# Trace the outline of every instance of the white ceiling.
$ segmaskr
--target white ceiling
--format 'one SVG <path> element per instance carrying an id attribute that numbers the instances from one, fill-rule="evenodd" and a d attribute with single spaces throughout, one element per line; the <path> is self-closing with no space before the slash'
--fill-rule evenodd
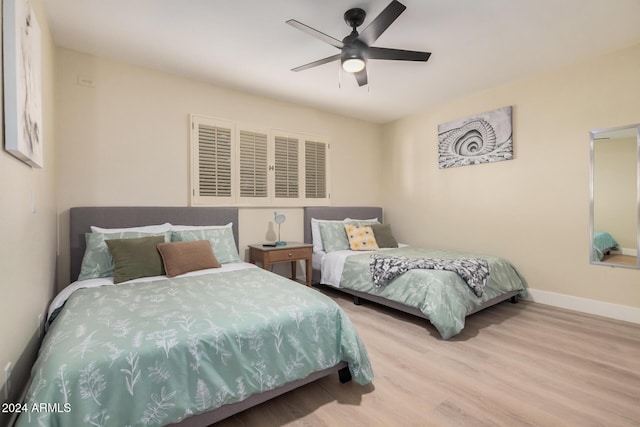
<path id="1" fill-rule="evenodd" d="M 361 31 L 391 0 L 44 0 L 54 41 L 58 46 L 164 71 L 378 123 L 384 123 L 457 98 L 590 57 L 640 43 L 640 0 L 400 0 L 408 7 L 373 46 L 433 52 L 428 63 L 385 61 L 368 61 L 369 85 L 359 88 L 353 76 L 339 72 L 339 61 L 296 73 L 291 68 L 338 53 L 336 49 L 286 24 L 286 20 L 293 18 L 340 40 L 350 32 L 342 17 L 350 7 L 362 7 L 368 14 Z"/>

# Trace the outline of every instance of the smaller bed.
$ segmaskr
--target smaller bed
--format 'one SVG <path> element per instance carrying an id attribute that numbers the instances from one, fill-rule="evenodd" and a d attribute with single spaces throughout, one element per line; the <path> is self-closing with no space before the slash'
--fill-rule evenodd
<path id="1" fill-rule="evenodd" d="M 598 231 L 594 231 L 593 237 L 592 258 L 593 261 L 603 261 L 605 255 L 609 255 L 613 251 L 619 251 L 620 247 L 617 241 L 613 237 L 612 235 L 606 232 Z"/>
<path id="2" fill-rule="evenodd" d="M 382 209 L 378 207 L 306 207 L 304 213 L 304 231 L 305 243 L 314 243 L 313 274 L 314 282 L 333 287 L 354 296 L 354 302 L 359 304 L 362 298 L 427 319 L 435 326 L 443 339 L 448 339 L 462 331 L 466 316 L 506 300 L 517 302 L 520 296 L 526 296 L 526 282 L 506 259 L 490 255 L 424 249 L 401 245 L 395 248 L 386 248 L 375 251 L 356 251 L 334 247 L 329 250 L 313 238 L 313 229 L 319 225 L 318 220 L 335 222 L 324 226 L 323 236 L 327 237 L 331 232 L 340 233 L 345 221 L 360 225 L 382 222 Z M 373 255 L 380 261 L 452 260 L 455 264 L 460 260 L 480 260 L 489 272 L 478 297 L 478 289 L 472 289 L 459 273 L 436 269 L 411 269 L 383 286 L 376 286 Z"/>
<path id="3" fill-rule="evenodd" d="M 90 257 L 100 269 L 107 268 L 99 261 L 104 254 L 94 246 L 94 238 L 102 238 L 111 250 L 114 274 L 76 281 L 60 292 L 50 307 L 51 323 L 42 343 L 26 395 L 25 407 L 47 403 L 49 409 L 41 412 L 27 411 L 18 418 L 16 426 L 67 426 L 84 425 L 109 426 L 142 425 L 160 426 L 177 423 L 183 426 L 206 426 L 293 389 L 336 372 L 343 383 L 352 379 L 361 384 L 371 382 L 373 375 L 364 346 L 347 316 L 331 299 L 314 290 L 240 260 L 237 251 L 237 208 L 170 208 L 103 207 L 97 208 L 72 208 L 71 214 L 72 277 L 96 275 L 81 258 Z M 160 241 L 166 237 L 165 222 L 188 226 L 183 228 L 170 225 L 171 242 L 175 236 L 188 238 L 193 233 L 204 233 L 221 265 L 214 268 L 194 270 L 171 278 L 164 275 L 138 278 L 117 283 L 120 265 L 113 247 Z M 90 232 L 90 225 L 113 228 L 138 226 L 162 223 L 151 231 Z M 112 237 L 121 233 L 145 233 L 153 236 Z M 158 248 L 167 267 L 166 254 Z M 189 253 L 189 260 L 200 257 Z M 108 245 L 116 239 L 116 246 Z"/>

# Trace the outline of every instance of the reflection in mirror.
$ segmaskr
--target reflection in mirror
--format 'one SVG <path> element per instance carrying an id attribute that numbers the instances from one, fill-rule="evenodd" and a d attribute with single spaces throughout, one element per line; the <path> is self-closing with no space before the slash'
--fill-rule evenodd
<path id="1" fill-rule="evenodd" d="M 640 268 L 638 253 L 640 246 L 640 125 L 628 126 L 591 132 L 591 216 L 590 221 L 591 263 L 621 267 Z"/>

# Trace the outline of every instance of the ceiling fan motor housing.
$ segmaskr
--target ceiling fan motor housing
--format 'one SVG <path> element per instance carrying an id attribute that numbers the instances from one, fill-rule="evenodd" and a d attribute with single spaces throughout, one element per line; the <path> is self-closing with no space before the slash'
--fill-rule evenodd
<path id="1" fill-rule="evenodd" d="M 354 29 L 359 26 L 363 23 L 366 16 L 366 12 L 360 8 L 354 8 L 347 10 L 344 14 L 344 19 L 348 26 Z"/>

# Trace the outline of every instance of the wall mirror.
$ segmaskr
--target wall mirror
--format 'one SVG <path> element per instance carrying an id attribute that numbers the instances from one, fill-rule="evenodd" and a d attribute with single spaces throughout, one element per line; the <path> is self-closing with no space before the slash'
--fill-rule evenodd
<path id="1" fill-rule="evenodd" d="M 590 131 L 591 154 L 590 181 L 590 242 L 591 246 L 590 259 L 592 264 L 631 268 L 640 268 L 640 258 L 638 254 L 640 250 L 640 124 Z"/>

